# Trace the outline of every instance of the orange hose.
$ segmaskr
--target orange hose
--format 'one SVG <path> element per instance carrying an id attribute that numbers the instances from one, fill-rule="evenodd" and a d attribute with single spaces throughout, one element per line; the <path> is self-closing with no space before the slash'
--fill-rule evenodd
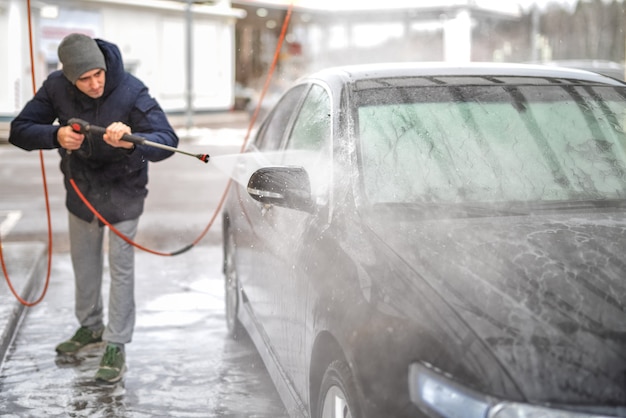
<path id="1" fill-rule="evenodd" d="M 52 253 L 52 237 L 51 214 L 47 181 L 43 151 L 40 149 L 39 154 L 45 200 L 47 217 L 48 235 L 48 252 L 47 273 L 44 287 L 40 296 L 33 302 L 29 302 L 24 299 L 17 293 L 12 284 L 9 277 L 2 249 L 2 243 L 0 235 L 0 262 L 6 281 L 11 292 L 21 304 L 30 307 L 37 305 L 43 300 L 48 289 L 51 275 Z M 29 37 L 29 43 L 31 70 L 31 77 L 33 94 L 36 94 L 35 69 L 32 29 L 31 10 L 31 1 L 29 0 L 27 2 Z"/>
<path id="2" fill-rule="evenodd" d="M 270 85 L 271 80 L 276 67 L 282 46 L 284 40 L 291 16 L 293 7 L 293 1 L 289 6 L 285 17 L 271 66 L 268 72 L 258 103 L 252 116 L 242 145 L 240 149 L 240 153 L 243 153 L 249 140 L 249 137 L 256 121 L 262 104 L 263 99 Z M 233 180 L 229 179 L 223 194 L 213 215 L 209 223 L 198 239 L 191 245 L 196 245 L 208 231 L 214 222 L 222 208 Z"/>

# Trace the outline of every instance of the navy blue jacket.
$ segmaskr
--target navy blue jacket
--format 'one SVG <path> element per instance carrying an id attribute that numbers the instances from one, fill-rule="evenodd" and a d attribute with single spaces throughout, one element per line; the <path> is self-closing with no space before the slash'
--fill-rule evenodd
<path id="1" fill-rule="evenodd" d="M 68 154 L 57 142 L 57 130 L 72 118 L 80 118 L 93 125 L 105 127 L 114 122 L 122 122 L 130 126 L 133 134 L 141 136 L 147 140 L 174 147 L 178 146 L 178 138 L 157 101 L 149 95 L 147 87 L 139 80 L 124 70 L 121 54 L 117 46 L 111 43 L 97 39 L 97 43 L 104 55 L 107 67 L 104 93 L 99 99 L 93 99 L 81 92 L 59 71 L 52 72 L 32 99 L 12 122 L 9 141 L 16 146 L 28 150 L 57 148 L 61 157 L 61 169 L 64 174 L 66 192 L 66 205 L 69 211 L 83 220 L 92 221 L 94 216 L 77 195 L 68 180 L 72 177 L 87 199 L 108 222 L 113 223 L 136 218 L 143 212 L 148 180 L 148 161 L 156 162 L 171 156 L 172 152 L 145 145 L 137 145 L 133 151 L 112 147 L 104 142 L 101 135 L 88 133 L 80 149 Z"/>

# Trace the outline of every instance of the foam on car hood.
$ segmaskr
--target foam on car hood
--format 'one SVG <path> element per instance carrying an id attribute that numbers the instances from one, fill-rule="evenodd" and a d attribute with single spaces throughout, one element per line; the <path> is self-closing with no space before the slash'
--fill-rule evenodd
<path id="1" fill-rule="evenodd" d="M 450 305 L 481 341 L 486 344 L 529 401 L 580 404 L 623 405 L 626 400 L 626 261 L 626 219 L 617 213 L 582 216 L 514 216 L 462 219 L 387 222 L 379 218 L 371 223 L 371 227 L 398 255 Z"/>

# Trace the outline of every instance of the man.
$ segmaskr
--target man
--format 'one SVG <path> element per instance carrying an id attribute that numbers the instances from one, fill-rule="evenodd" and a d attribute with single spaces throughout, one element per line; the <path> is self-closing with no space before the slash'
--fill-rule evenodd
<path id="1" fill-rule="evenodd" d="M 104 226 L 81 200 L 68 180 L 74 180 L 82 194 L 109 223 L 130 239 L 134 238 L 147 193 L 148 161 L 156 162 L 171 156 L 172 152 L 124 141 L 122 135 L 134 133 L 151 141 L 174 147 L 178 146 L 178 139 L 157 101 L 150 96 L 147 87 L 139 80 L 124 70 L 121 54 L 116 45 L 80 34 L 71 34 L 64 38 L 57 49 L 62 70 L 51 73 L 32 99 L 11 123 L 10 142 L 26 150 L 58 148 L 66 191 L 66 206 L 69 212 L 69 231 L 71 256 L 75 278 L 75 311 L 80 327 L 72 338 L 56 346 L 58 355 L 72 355 L 85 348 L 107 342 L 100 366 L 95 376 L 96 380 L 111 383 L 119 381 L 125 370 L 125 344 L 131 342 L 135 321 L 134 284 L 134 248 L 117 235 L 110 233 L 108 253 L 111 281 L 106 328 L 103 318 L 102 286 Z M 67 123 L 70 118 L 79 118 L 93 125 L 107 127 L 104 135 L 76 133 Z"/>

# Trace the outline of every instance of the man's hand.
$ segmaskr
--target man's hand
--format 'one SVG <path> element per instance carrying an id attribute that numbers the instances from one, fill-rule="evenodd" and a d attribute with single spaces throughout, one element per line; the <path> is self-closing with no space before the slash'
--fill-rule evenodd
<path id="1" fill-rule="evenodd" d="M 75 132 L 70 126 L 64 126 L 59 128 L 57 132 L 57 140 L 60 146 L 65 149 L 70 151 L 79 149 L 84 139 L 84 135 L 80 133 Z"/>
<path id="2" fill-rule="evenodd" d="M 131 134 L 131 130 L 130 127 L 120 122 L 115 122 L 106 127 L 106 132 L 103 136 L 104 141 L 113 147 L 129 149 L 134 148 L 134 143 L 126 141 L 122 141 L 121 138 L 126 134 Z"/>

